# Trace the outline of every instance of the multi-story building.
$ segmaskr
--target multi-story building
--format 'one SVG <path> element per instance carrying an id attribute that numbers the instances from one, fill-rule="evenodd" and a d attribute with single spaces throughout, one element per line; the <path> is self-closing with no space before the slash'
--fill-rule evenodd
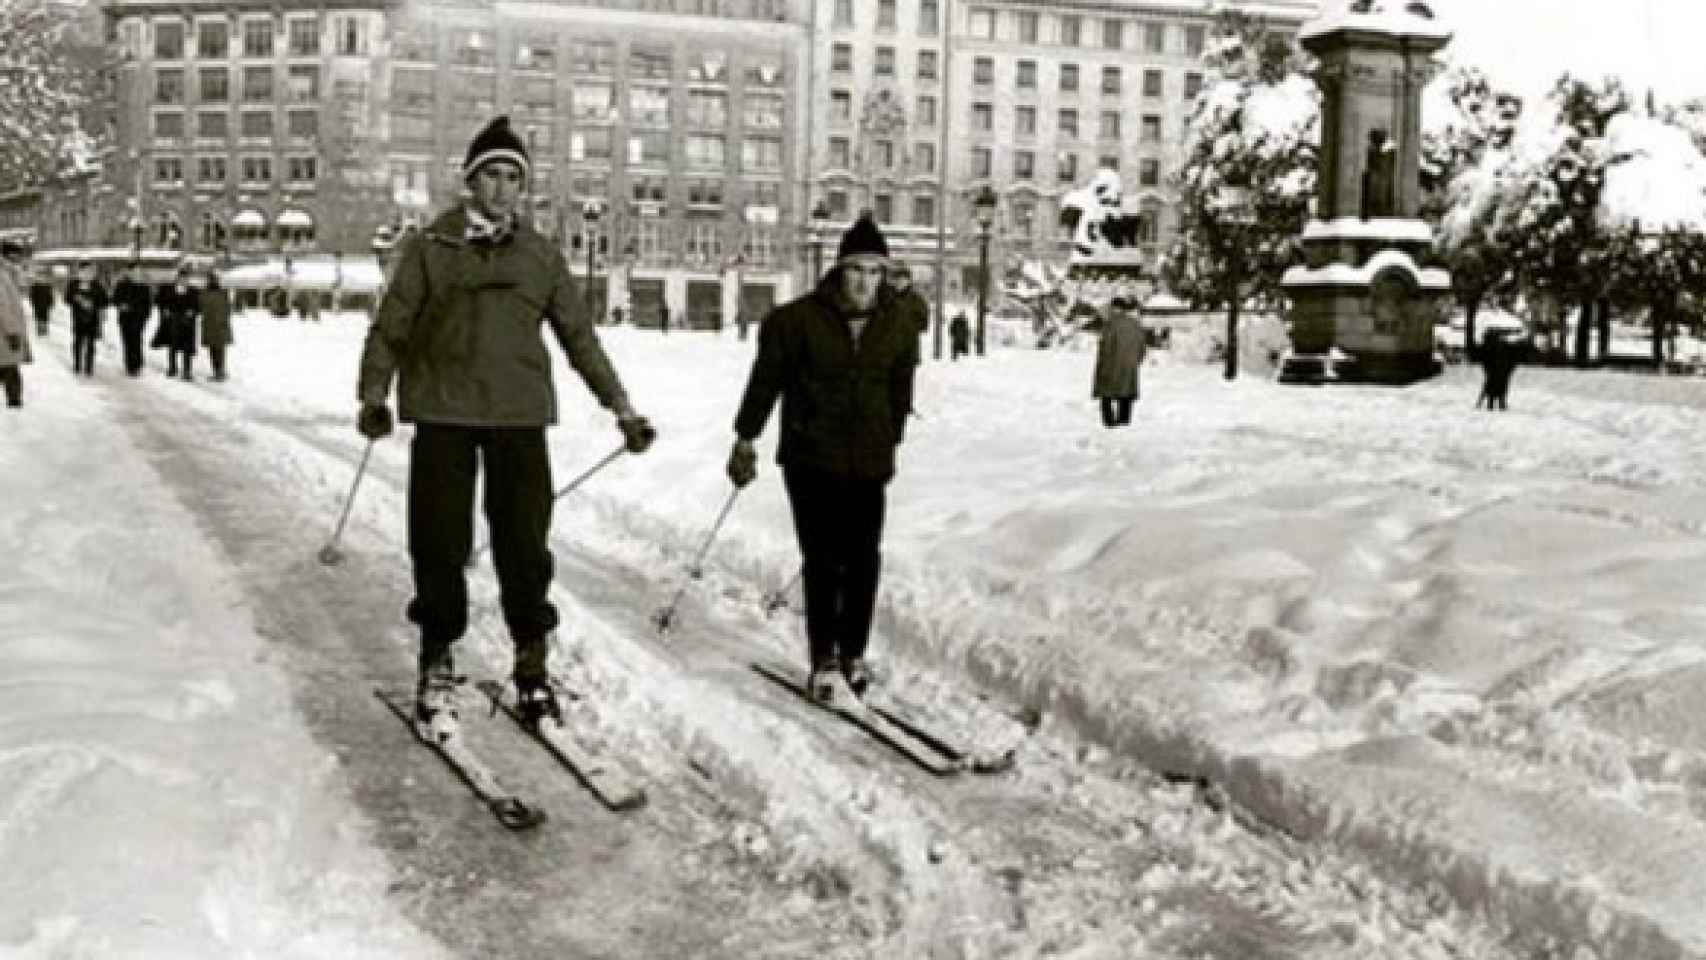
<path id="1" fill-rule="evenodd" d="M 1205 75 L 1200 60 L 1215 20 L 1204 4 L 1170 0 L 814 0 L 817 21 L 811 96 L 813 110 L 811 202 L 823 201 L 830 217 L 820 231 L 827 240 L 860 210 L 871 209 L 924 288 L 933 285 L 938 216 L 946 216 L 946 294 L 954 299 L 976 289 L 979 252 L 971 199 L 987 184 L 1000 197 L 992 233 L 991 263 L 1010 256 L 1065 261 L 1067 238 L 1058 230 L 1060 201 L 1100 167 L 1115 169 L 1143 214 L 1144 255 L 1152 263 L 1177 231 L 1176 195 L 1168 182 L 1180 163 L 1185 121 Z M 1276 32 L 1291 32 L 1316 13 L 1317 0 L 1237 0 L 1231 5 L 1264 17 Z"/>

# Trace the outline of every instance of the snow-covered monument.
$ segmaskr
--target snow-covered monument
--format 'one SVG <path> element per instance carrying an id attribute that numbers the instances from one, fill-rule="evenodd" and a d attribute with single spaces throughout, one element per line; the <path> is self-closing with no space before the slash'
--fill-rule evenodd
<path id="1" fill-rule="evenodd" d="M 1287 270 L 1281 282 L 1290 303 L 1291 351 L 1281 363 L 1281 381 L 1316 382 L 1333 379 L 1405 383 L 1437 373 L 1432 330 L 1441 299 L 1451 292 L 1448 272 L 1432 264 L 1433 231 L 1418 215 L 1420 203 L 1421 92 L 1437 69 L 1433 56 L 1451 37 L 1426 4 L 1417 0 L 1357 0 L 1304 26 L 1299 41 L 1319 62 L 1314 76 L 1322 94 L 1322 138 L 1315 213 L 1301 236 L 1305 262 Z"/>

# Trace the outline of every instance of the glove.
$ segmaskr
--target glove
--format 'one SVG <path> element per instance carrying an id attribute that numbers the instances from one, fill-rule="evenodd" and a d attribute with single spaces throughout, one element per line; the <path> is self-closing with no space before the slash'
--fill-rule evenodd
<path id="1" fill-rule="evenodd" d="M 645 452 L 656 439 L 657 433 L 644 416 L 632 415 L 618 419 L 618 425 L 624 436 L 628 452 L 636 454 Z"/>
<path id="2" fill-rule="evenodd" d="M 737 440 L 731 452 L 727 466 L 728 477 L 737 488 L 743 488 L 755 479 L 757 474 L 757 459 L 756 452 L 751 443 L 745 440 Z"/>
<path id="3" fill-rule="evenodd" d="M 390 435 L 393 430 L 393 419 L 389 408 L 383 404 L 368 403 L 363 405 L 359 413 L 357 426 L 360 433 L 372 441 Z"/>
<path id="4" fill-rule="evenodd" d="M 8 335 L 7 340 L 8 347 L 12 352 L 17 353 L 21 352 L 23 342 L 21 336 L 17 335 Z"/>

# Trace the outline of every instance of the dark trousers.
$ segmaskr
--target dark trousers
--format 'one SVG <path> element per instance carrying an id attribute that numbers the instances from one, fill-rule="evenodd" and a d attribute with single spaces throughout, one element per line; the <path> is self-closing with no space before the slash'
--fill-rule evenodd
<path id="1" fill-rule="evenodd" d="M 193 349 L 181 349 L 174 345 L 168 348 L 168 376 L 178 376 L 181 356 L 182 375 L 183 379 L 188 380 L 194 379 L 192 371 L 194 354 Z"/>
<path id="2" fill-rule="evenodd" d="M 408 533 L 416 593 L 408 608 L 408 618 L 421 627 L 420 665 L 424 668 L 442 658 L 467 629 L 467 594 L 464 568 L 472 548 L 474 496 L 477 469 L 485 470 L 484 508 L 491 537 L 491 551 L 499 582 L 503 614 L 516 648 L 515 677 L 537 679 L 545 677 L 548 634 L 558 625 L 558 613 L 547 597 L 555 566 L 547 544 L 553 503 L 551 471 L 544 427 L 491 428 L 419 423 L 413 439 L 408 492 Z"/>
<path id="3" fill-rule="evenodd" d="M 850 659 L 863 657 L 869 640 L 881 565 L 881 544 L 886 508 L 886 481 L 846 477 L 800 466 L 783 466 L 783 473 L 803 562 L 802 574 L 810 658 L 813 666 L 832 656 Z"/>
<path id="4" fill-rule="evenodd" d="M 98 339 L 98 332 L 95 328 L 75 327 L 73 333 L 72 354 L 74 373 L 92 374 L 96 340 Z"/>
<path id="5" fill-rule="evenodd" d="M 13 365 L 0 366 L 0 385 L 3 385 L 7 407 L 20 407 L 22 403 L 22 392 L 23 386 L 20 365 Z"/>
<path id="6" fill-rule="evenodd" d="M 223 381 L 226 377 L 226 346 L 222 344 L 209 344 L 207 348 L 214 373 L 214 379 Z"/>
<path id="7" fill-rule="evenodd" d="M 120 319 L 120 328 L 125 368 L 128 374 L 135 376 L 141 372 L 144 366 L 143 335 L 146 317 L 127 318 Z"/>
<path id="8" fill-rule="evenodd" d="M 43 308 L 33 306 L 38 335 L 45 337 L 48 333 L 51 307 Z"/>
<path id="9" fill-rule="evenodd" d="M 1135 397 L 1101 397 L 1100 406 L 1102 420 L 1105 426 L 1111 428 L 1116 426 L 1127 425 L 1131 422 L 1131 415 Z"/>

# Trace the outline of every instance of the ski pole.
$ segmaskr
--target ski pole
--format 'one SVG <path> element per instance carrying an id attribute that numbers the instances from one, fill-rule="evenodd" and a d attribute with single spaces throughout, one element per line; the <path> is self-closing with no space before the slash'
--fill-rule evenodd
<path id="1" fill-rule="evenodd" d="M 654 615 L 653 621 L 659 632 L 664 633 L 672 628 L 675 617 L 675 609 L 690 582 L 701 579 L 703 575 L 702 561 L 720 528 L 723 524 L 742 488 L 737 486 L 730 493 L 688 570 L 689 579 L 681 584 L 668 604 Z"/>
<path id="2" fill-rule="evenodd" d="M 795 584 L 799 581 L 803 573 L 803 565 L 796 571 L 788 582 L 777 590 L 767 594 L 764 599 L 764 611 L 767 618 L 771 616 L 777 610 L 787 608 L 790 604 L 787 595 Z"/>
<path id="3" fill-rule="evenodd" d="M 345 501 L 341 515 L 330 540 L 319 552 L 318 559 L 324 564 L 330 566 L 339 564 L 344 559 L 338 543 L 350 513 L 354 497 L 365 472 L 376 439 L 370 437 L 367 444 Z"/>
<path id="4" fill-rule="evenodd" d="M 596 473 L 626 452 L 626 443 L 619 445 L 602 459 L 553 493 L 552 500 L 558 500 L 573 490 Z M 471 567 L 477 559 L 490 545 L 489 541 L 481 544 L 471 552 L 466 565 Z"/>

